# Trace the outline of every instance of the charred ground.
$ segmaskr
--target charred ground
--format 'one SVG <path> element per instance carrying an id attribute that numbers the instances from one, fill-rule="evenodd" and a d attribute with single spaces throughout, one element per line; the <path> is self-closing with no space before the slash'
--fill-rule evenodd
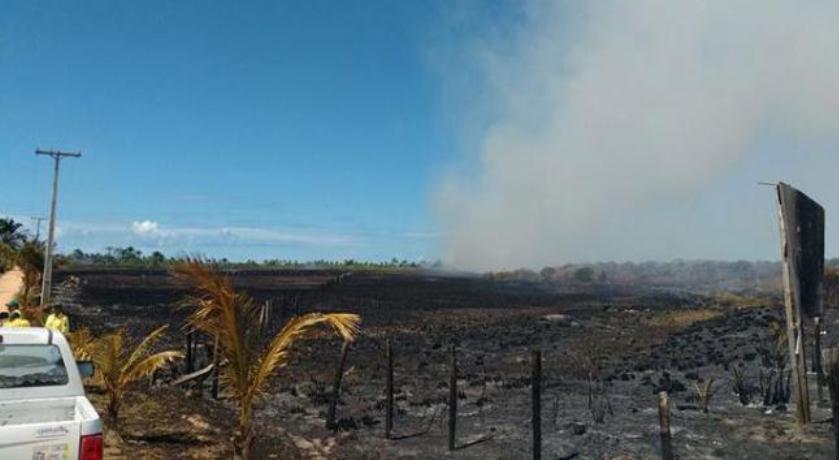
<path id="1" fill-rule="evenodd" d="M 645 458 L 658 456 L 656 391 L 667 389 L 674 400 L 673 428 L 676 454 L 684 458 L 820 458 L 831 455 L 827 404 L 815 404 L 815 423 L 799 431 L 784 405 L 764 405 L 759 394 L 760 379 L 774 346 L 767 327 L 783 315 L 777 297 L 752 298 L 622 286 L 571 288 L 548 284 L 410 271 L 254 270 L 231 273 L 237 285 L 261 302 L 271 301 L 274 329 L 289 315 L 311 311 L 348 311 L 363 315 L 363 333 L 350 350 L 339 409 L 339 432 L 324 429 L 330 387 L 339 350 L 338 340 L 325 336 L 305 341 L 297 350 L 292 365 L 280 372 L 257 410 L 260 458 L 430 458 L 446 456 L 446 408 L 449 344 L 454 341 L 458 351 L 460 405 L 457 458 L 526 458 L 530 456 L 530 349 L 544 351 L 543 414 L 544 458 Z M 174 369 L 154 386 L 139 385 L 125 407 L 125 421 L 109 435 L 110 453 L 135 452 L 158 458 L 216 456 L 229 453 L 234 411 L 230 401 L 210 399 L 207 386 L 175 389 L 165 384 L 183 369 Z M 163 322 L 172 325 L 166 346 L 184 347 L 182 329 L 187 310 L 180 303 L 189 290 L 162 270 L 85 269 L 59 272 L 60 294 L 69 304 L 74 327 L 86 325 L 97 333 L 123 327 L 138 337 Z M 385 340 L 391 340 L 396 356 L 396 440 L 384 440 Z M 693 384 L 715 378 L 709 414 L 698 411 Z M 751 392 L 747 406 L 735 392 L 734 367 L 743 371 L 740 393 Z M 199 365 L 207 360 L 207 349 L 197 350 Z M 825 324 L 832 325 L 835 317 L 831 311 Z"/>

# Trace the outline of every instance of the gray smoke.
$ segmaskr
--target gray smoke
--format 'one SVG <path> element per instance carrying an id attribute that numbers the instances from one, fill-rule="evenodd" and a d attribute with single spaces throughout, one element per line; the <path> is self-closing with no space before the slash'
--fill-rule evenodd
<path id="1" fill-rule="evenodd" d="M 472 40 L 463 55 L 479 56 L 478 69 L 484 84 L 481 96 L 492 102 L 460 114 L 488 120 L 479 137 L 476 173 L 447 175 L 437 190 L 435 202 L 445 229 L 444 249 L 450 263 L 460 268 L 481 269 L 533 267 L 621 255 L 618 248 L 657 238 L 656 226 L 667 224 L 660 211 L 691 199 L 745 156 L 762 154 L 752 146 L 767 134 L 792 139 L 839 137 L 839 2 L 719 1 L 649 0 L 527 4 L 520 27 L 502 37 Z M 648 220 L 656 225 L 635 224 Z M 574 13 L 572 6 L 586 9 Z"/>

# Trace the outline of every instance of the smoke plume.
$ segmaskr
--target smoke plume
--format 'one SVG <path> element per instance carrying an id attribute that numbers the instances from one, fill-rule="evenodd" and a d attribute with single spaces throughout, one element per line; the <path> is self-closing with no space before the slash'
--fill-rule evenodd
<path id="1" fill-rule="evenodd" d="M 666 234 L 669 242 L 681 227 L 665 212 L 704 193 L 719 176 L 745 157 L 762 155 L 755 145 L 769 135 L 794 141 L 839 136 L 839 2 L 699 1 L 650 0 L 528 4 L 515 31 L 468 42 L 463 55 L 477 56 L 477 73 L 482 81 L 480 98 L 491 101 L 459 114 L 486 120 L 477 143 L 473 172 L 447 175 L 436 192 L 436 202 L 445 232 L 444 249 L 451 265 L 474 269 L 530 267 L 607 258 L 659 256 L 655 251 L 625 251 Z"/>

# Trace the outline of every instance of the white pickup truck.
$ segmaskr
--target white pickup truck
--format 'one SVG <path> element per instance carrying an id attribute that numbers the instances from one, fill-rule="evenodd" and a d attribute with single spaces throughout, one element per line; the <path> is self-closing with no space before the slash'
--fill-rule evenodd
<path id="1" fill-rule="evenodd" d="M 101 460 L 103 453 L 102 423 L 94 408 L 85 396 L 82 378 L 92 375 L 92 365 L 88 362 L 76 362 L 67 341 L 62 334 L 41 328 L 28 328 L 16 329 L 0 328 L 0 459 L 65 460 Z"/>

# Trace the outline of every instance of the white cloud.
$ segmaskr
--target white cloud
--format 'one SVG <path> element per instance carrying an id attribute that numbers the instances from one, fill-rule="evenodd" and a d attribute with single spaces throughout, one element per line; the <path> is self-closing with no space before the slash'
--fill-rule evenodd
<path id="1" fill-rule="evenodd" d="M 142 236 L 154 236 L 160 234 L 160 228 L 158 223 L 154 221 L 148 220 L 141 221 L 136 221 L 132 222 L 131 227 L 134 234 Z"/>

